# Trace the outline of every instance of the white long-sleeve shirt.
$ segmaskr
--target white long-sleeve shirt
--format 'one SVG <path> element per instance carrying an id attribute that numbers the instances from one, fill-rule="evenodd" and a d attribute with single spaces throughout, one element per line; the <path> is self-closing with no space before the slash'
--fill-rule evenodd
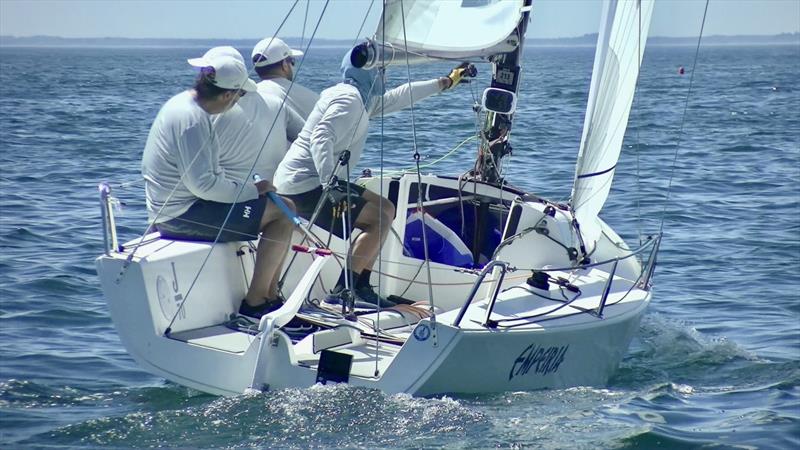
<path id="1" fill-rule="evenodd" d="M 375 96 L 370 100 L 369 109 L 365 108 L 358 90 L 352 85 L 341 83 L 324 90 L 300 133 L 275 173 L 274 183 L 281 194 L 298 194 L 306 192 L 326 183 L 335 169 L 340 153 L 345 150 L 350 150 L 349 164 L 351 168 L 358 164 L 367 136 L 369 118 L 381 115 L 381 97 L 383 98 L 383 113 L 387 114 L 401 110 L 422 99 L 441 91 L 438 78 L 433 80 L 407 83 L 388 91 L 383 96 Z"/>
<path id="2" fill-rule="evenodd" d="M 285 155 L 287 150 L 285 109 L 280 109 L 280 100 L 273 98 L 261 98 L 256 92 L 243 96 L 226 112 L 212 116 L 212 124 L 220 147 L 219 163 L 231 179 L 240 183 L 253 183 L 252 174 L 258 174 L 262 179 L 272 180 L 278 165 Z"/>
<path id="3" fill-rule="evenodd" d="M 158 113 L 151 127 L 142 157 L 142 173 L 145 180 L 146 201 L 149 219 L 159 223 L 175 218 L 186 212 L 198 198 L 218 202 L 229 203 L 251 200 L 258 197 L 258 190 L 252 182 L 245 182 L 243 191 L 242 184 L 229 177 L 219 164 L 220 147 L 212 127 L 211 116 L 197 104 L 191 91 L 185 91 L 169 99 Z"/>
<path id="4" fill-rule="evenodd" d="M 284 108 L 286 113 L 286 133 L 289 144 L 296 139 L 313 109 L 320 96 L 316 93 L 306 87 L 285 78 L 274 78 L 259 82 L 257 86 L 259 94 L 266 99 L 277 99 L 279 103 L 286 97 Z"/>

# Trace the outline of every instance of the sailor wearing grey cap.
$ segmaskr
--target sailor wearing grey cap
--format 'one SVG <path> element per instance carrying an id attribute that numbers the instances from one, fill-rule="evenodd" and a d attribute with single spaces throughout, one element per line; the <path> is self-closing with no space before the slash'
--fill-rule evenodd
<path id="1" fill-rule="evenodd" d="M 191 65 L 199 68 L 200 73 L 193 88 L 176 95 L 166 102 L 157 115 L 151 127 L 143 154 L 142 166 L 148 215 L 152 224 L 161 234 L 162 238 L 210 241 L 236 241 L 257 239 L 261 232 L 253 278 L 240 312 L 257 318 L 281 305 L 277 289 L 278 270 L 287 251 L 293 223 L 271 202 L 267 202 L 266 192 L 276 190 L 269 181 L 250 182 L 232 177 L 220 163 L 220 140 L 212 117 L 230 110 L 247 93 L 256 91 L 255 83 L 249 79 L 243 60 L 223 51 L 209 51 L 203 57 L 187 60 Z"/>
<path id="2" fill-rule="evenodd" d="M 257 43 L 252 52 L 252 59 L 256 72 L 262 81 L 258 83 L 258 91 L 264 99 L 271 98 L 281 101 L 285 98 L 286 120 L 286 131 L 289 144 L 296 139 L 310 113 L 319 98 L 318 94 L 298 83 L 294 78 L 295 59 L 303 55 L 302 51 L 292 49 L 280 38 L 268 37 Z"/>

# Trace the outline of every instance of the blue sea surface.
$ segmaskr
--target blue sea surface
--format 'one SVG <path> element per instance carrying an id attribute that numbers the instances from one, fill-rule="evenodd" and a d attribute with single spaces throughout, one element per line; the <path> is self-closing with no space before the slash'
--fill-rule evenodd
<path id="1" fill-rule="evenodd" d="M 185 448 L 699 448 L 800 448 L 800 93 L 800 45 L 701 48 L 696 67 L 692 65 L 695 47 L 649 47 L 612 193 L 601 216 L 634 247 L 642 235 L 658 232 L 663 220 L 664 238 L 655 279 L 654 299 L 618 372 L 606 386 L 494 394 L 416 398 L 338 385 L 273 391 L 260 395 L 217 398 L 173 384 L 139 369 L 123 348 L 111 322 L 93 265 L 103 246 L 97 186 L 103 180 L 125 185 L 114 191 L 124 203 L 117 219 L 122 240 L 135 238 L 147 228 L 140 174 L 141 153 L 152 120 L 165 100 L 192 84 L 194 73 L 184 60 L 202 54 L 202 48 L 0 48 L 0 448 L 152 447 Z M 514 151 L 505 166 L 508 181 L 540 196 L 563 201 L 569 198 L 595 50 L 588 48 L 528 48 L 519 105 L 511 138 Z M 476 131 L 472 106 L 489 79 L 489 66 L 482 64 L 478 81 L 424 100 L 414 107 L 373 123 L 361 167 L 379 170 L 382 127 L 384 170 L 412 167 L 415 147 L 424 165 L 435 161 Z M 336 82 L 342 50 L 311 49 L 301 68 L 297 81 L 318 91 Z M 476 146 L 471 142 L 425 171 L 458 176 L 472 167 Z M 439 64 L 411 67 L 415 80 L 446 75 L 450 66 Z M 405 66 L 389 69 L 391 85 L 406 80 Z"/>

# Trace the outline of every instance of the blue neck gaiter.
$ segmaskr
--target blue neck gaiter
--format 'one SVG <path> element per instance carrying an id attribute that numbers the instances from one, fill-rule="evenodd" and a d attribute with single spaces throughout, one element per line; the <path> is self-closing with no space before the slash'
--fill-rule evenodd
<path id="1" fill-rule="evenodd" d="M 381 76 L 377 68 L 366 70 L 354 67 L 351 61 L 352 49 L 345 54 L 341 66 L 343 82 L 355 86 L 358 90 L 364 103 L 365 108 L 368 108 L 369 103 L 373 96 L 381 96 L 385 91 Z"/>

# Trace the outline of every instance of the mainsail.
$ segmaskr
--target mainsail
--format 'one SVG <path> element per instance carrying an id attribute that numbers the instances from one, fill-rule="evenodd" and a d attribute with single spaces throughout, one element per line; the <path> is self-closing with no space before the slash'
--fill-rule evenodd
<path id="1" fill-rule="evenodd" d="M 446 58 L 465 59 L 473 57 L 484 57 L 513 50 L 520 40 L 514 33 L 525 9 L 523 0 L 387 0 L 384 11 L 384 22 L 379 22 L 375 38 L 376 42 L 385 42 L 400 52 L 408 48 L 409 53 L 436 58 Z"/>
<path id="2" fill-rule="evenodd" d="M 643 54 L 653 7 L 653 0 L 613 0 L 604 4 L 604 16 L 599 33 L 584 125 L 571 200 L 571 204 L 587 244 L 596 241 L 600 234 L 600 228 L 596 219 L 608 196 L 623 142 Z"/>

